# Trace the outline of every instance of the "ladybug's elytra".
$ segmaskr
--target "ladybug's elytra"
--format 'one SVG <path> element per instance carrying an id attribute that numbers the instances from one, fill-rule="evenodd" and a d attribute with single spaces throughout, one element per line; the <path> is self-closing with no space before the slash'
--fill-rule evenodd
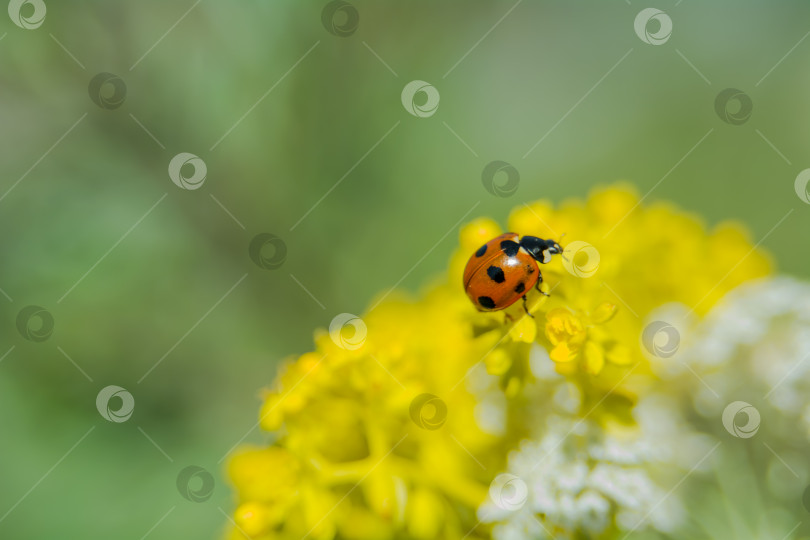
<path id="1" fill-rule="evenodd" d="M 526 304 L 526 291 L 534 286 L 542 293 L 540 286 L 543 279 L 537 262 L 545 264 L 551 261 L 552 255 L 562 253 L 563 249 L 556 241 L 530 236 L 520 236 L 515 233 L 505 233 L 491 240 L 482 246 L 472 255 L 467 263 L 463 276 L 465 292 L 479 311 L 497 311 L 507 308 L 522 297 L 524 310 L 529 314 Z"/>

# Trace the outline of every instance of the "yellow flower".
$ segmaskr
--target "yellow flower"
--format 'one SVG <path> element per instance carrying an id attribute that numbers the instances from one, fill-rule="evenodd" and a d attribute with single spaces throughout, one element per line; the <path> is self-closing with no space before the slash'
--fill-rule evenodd
<path id="1" fill-rule="evenodd" d="M 508 452 L 516 447 L 533 415 L 519 393 L 532 372 L 529 357 L 538 347 L 547 352 L 547 363 L 578 386 L 584 407 L 598 407 L 592 418 L 627 419 L 633 395 L 623 382 L 632 369 L 649 376 L 640 342 L 647 314 L 664 303 L 680 301 L 700 317 L 732 286 L 770 272 L 769 258 L 753 247 L 740 226 L 725 224 L 708 234 L 699 221 L 664 203 L 644 207 L 630 187 L 620 186 L 594 192 L 587 201 L 566 201 L 556 208 L 547 200 L 517 207 L 509 218 L 507 231 L 559 240 L 568 252 L 541 266 L 545 295 L 528 292 L 528 307 L 533 317 L 524 315 L 521 301 L 501 312 L 478 313 L 464 293 L 460 278 L 470 253 L 503 231 L 492 219 L 480 218 L 461 229 L 459 247 L 451 257 L 448 274 L 413 300 L 394 292 L 362 317 L 336 317 L 337 327 L 315 333 L 315 350 L 289 362 L 266 393 L 260 415 L 260 427 L 278 435 L 268 448 L 244 450 L 230 459 L 229 472 L 238 497 L 233 521 L 254 540 L 287 539 L 488 538 L 490 529 L 478 523 L 474 510 L 485 500 L 495 473 L 504 469 Z M 507 403 L 502 431 L 491 433 L 482 428 L 483 403 L 467 383 L 478 376 L 497 378 Z M 236 528 L 231 538 L 242 536 Z"/>
<path id="2" fill-rule="evenodd" d="M 567 362 L 575 358 L 585 341 L 587 334 L 583 322 L 566 309 L 562 308 L 555 308 L 546 313 L 546 335 L 553 347 L 550 353 L 550 358 L 556 362 Z"/>

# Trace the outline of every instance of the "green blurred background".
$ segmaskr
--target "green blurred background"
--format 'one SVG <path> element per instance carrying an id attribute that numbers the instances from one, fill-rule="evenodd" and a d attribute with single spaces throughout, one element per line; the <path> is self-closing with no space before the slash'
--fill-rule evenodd
<path id="1" fill-rule="evenodd" d="M 310 349 L 312 332 L 343 312 L 362 313 L 376 295 L 397 283 L 410 292 L 444 269 L 462 217 L 491 216 L 503 223 L 510 208 L 537 198 L 583 197 L 595 185 L 629 179 L 649 201 L 669 199 L 713 224 L 726 219 L 743 220 L 786 272 L 810 278 L 805 236 L 810 224 L 810 209 L 794 192 L 794 178 L 810 164 L 810 82 L 807 2 L 486 2 L 351 2 L 361 17 L 356 31 L 345 37 L 330 34 L 321 21 L 325 2 L 47 1 L 47 18 L 38 29 L 24 30 L 0 12 L 0 224 L 2 249 L 0 313 L 5 330 L 0 363 L 0 538 L 217 538 L 233 506 L 221 460 L 237 441 L 262 442 L 267 437 L 255 429 L 259 389 L 272 381 L 280 359 Z M 666 11 L 675 26 L 670 40 L 659 47 L 643 43 L 632 29 L 637 12 L 650 5 Z M 195 153 L 207 164 L 207 177 L 201 189 L 185 192 L 169 180 L 167 164 L 179 152 Z M 123 386 L 135 397 L 134 415 L 124 423 L 106 422 L 95 409 L 96 394 L 107 385 Z M 200 465 L 216 478 L 212 498 L 197 505 L 181 497 L 174 483 L 181 468 Z M 287 259 L 278 270 L 262 270 L 248 257 L 248 244 L 259 233 L 275 233 L 287 243 Z M 440 92 L 439 110 L 427 119 L 409 115 L 399 93 L 412 80 L 426 80 Z M 495 197 L 482 186 L 482 169 L 493 160 L 509 161 L 520 172 L 520 186 L 511 197 Z M 714 111 L 715 95 L 732 86 L 750 95 L 754 114 L 742 125 L 725 124 Z M 29 304 L 46 307 L 56 323 L 46 342 L 27 342 L 16 329 L 17 313 Z M 128 91 L 121 107 L 104 110 L 91 101 L 87 84 L 102 71 L 122 78 Z M 153 210 L 122 239 L 159 199 Z"/>

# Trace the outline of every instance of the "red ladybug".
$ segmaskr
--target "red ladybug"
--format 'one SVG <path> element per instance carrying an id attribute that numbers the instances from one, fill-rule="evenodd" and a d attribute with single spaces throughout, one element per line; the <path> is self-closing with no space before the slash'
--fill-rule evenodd
<path id="1" fill-rule="evenodd" d="M 538 263 L 550 263 L 553 254 L 563 253 L 562 247 L 555 241 L 529 236 L 520 237 L 517 233 L 505 233 L 491 240 L 477 250 L 470 258 L 466 266 L 463 277 L 465 291 L 478 310 L 490 312 L 505 309 L 522 297 L 524 310 L 529 314 L 526 304 L 526 291 L 534 285 L 539 292 L 542 278 Z"/>

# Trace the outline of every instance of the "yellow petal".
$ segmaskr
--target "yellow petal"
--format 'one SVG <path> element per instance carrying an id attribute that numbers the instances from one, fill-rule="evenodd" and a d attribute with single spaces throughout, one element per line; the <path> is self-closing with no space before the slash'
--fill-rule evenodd
<path id="1" fill-rule="evenodd" d="M 591 193 L 587 203 L 587 208 L 592 215 L 604 223 L 612 225 L 627 217 L 630 212 L 635 209 L 638 203 L 638 197 L 635 189 L 631 186 L 627 184 L 620 184 L 607 189 L 594 189 Z"/>
<path id="2" fill-rule="evenodd" d="M 419 539 L 430 540 L 440 537 L 440 532 L 444 516 L 444 502 L 432 491 L 425 489 L 416 489 L 412 494 L 409 501 L 407 509 L 407 525 L 410 536 Z"/>
<path id="3" fill-rule="evenodd" d="M 341 520 L 340 527 L 340 538 L 349 538 L 353 540 L 389 540 L 392 536 L 392 531 L 391 522 L 364 508 L 356 506 L 352 506 L 346 513 Z"/>
<path id="4" fill-rule="evenodd" d="M 460 232 L 460 246 L 462 251 L 468 251 L 476 249 L 493 238 L 501 234 L 501 228 L 494 220 L 487 218 L 478 218 L 462 228 Z"/>
<path id="5" fill-rule="evenodd" d="M 531 343 L 535 340 L 537 332 L 537 327 L 534 319 L 528 316 L 525 316 L 520 319 L 510 328 L 509 333 L 510 337 L 515 341 L 520 342 Z"/>
<path id="6" fill-rule="evenodd" d="M 234 513 L 234 520 L 239 528 L 246 534 L 251 537 L 264 533 L 270 524 L 270 514 L 265 506 L 256 502 L 248 502 L 239 506 Z"/>
<path id="7" fill-rule="evenodd" d="M 312 486 L 308 486 L 302 489 L 302 499 L 304 514 L 304 525 L 310 532 L 308 537 L 317 540 L 331 540 L 335 537 L 336 531 L 335 517 L 340 514 L 337 510 L 341 504 L 349 505 L 347 501 L 342 502 L 329 492 Z"/>
<path id="8" fill-rule="evenodd" d="M 626 345 L 616 344 L 607 352 L 607 360 L 613 364 L 622 365 L 626 365 L 631 363 L 633 359 L 630 349 Z"/>
<path id="9" fill-rule="evenodd" d="M 502 385 L 504 393 L 506 397 L 516 397 L 522 387 L 522 380 L 518 377 L 512 376 Z"/>
<path id="10" fill-rule="evenodd" d="M 587 372 L 594 375 L 599 373 L 604 366 L 605 360 L 605 355 L 601 346 L 591 341 L 585 343 L 584 352 L 585 368 Z"/>
<path id="11" fill-rule="evenodd" d="M 501 375 L 507 371 L 511 365 L 512 361 L 508 353 L 502 348 L 496 348 L 489 353 L 484 359 L 487 370 L 487 372 L 493 375 Z"/>
<path id="12" fill-rule="evenodd" d="M 398 504 L 396 493 L 396 484 L 397 478 L 392 475 L 390 468 L 383 463 L 376 467 L 372 473 L 367 476 L 362 485 L 366 500 L 370 508 L 378 515 L 386 519 L 390 519 L 399 513 Z"/>
<path id="13" fill-rule="evenodd" d="M 522 205 L 513 210 L 509 217 L 508 222 L 510 229 L 523 234 L 527 234 L 537 236 L 544 238 L 551 238 L 556 234 L 552 231 L 558 226 L 554 221 L 555 213 L 549 200 L 539 200 L 527 205 Z"/>
<path id="14" fill-rule="evenodd" d="M 593 312 L 590 317 L 592 322 L 597 324 L 601 324 L 606 322 L 613 318 L 617 312 L 617 307 L 615 304 L 604 302 L 598 306 Z"/>
<path id="15" fill-rule="evenodd" d="M 282 408 L 280 406 L 280 399 L 278 395 L 272 394 L 266 398 L 260 410 L 259 418 L 262 429 L 269 431 L 279 430 L 283 422 Z"/>
<path id="16" fill-rule="evenodd" d="M 574 358 L 566 342 L 561 342 L 553 348 L 550 353 L 550 357 L 554 362 L 559 363 L 563 363 L 568 362 Z"/>

